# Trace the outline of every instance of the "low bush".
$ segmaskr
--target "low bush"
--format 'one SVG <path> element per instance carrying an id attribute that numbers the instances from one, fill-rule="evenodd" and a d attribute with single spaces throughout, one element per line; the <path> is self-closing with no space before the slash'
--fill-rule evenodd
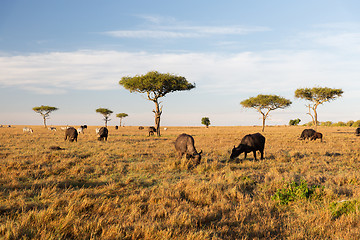
<path id="1" fill-rule="evenodd" d="M 292 201 L 295 201 L 299 199 L 308 199 L 315 193 L 315 189 L 320 187 L 318 186 L 313 186 L 309 187 L 307 182 L 303 179 L 299 183 L 294 181 L 289 183 L 284 186 L 284 188 L 278 189 L 274 195 L 272 197 L 273 200 L 278 201 L 281 205 L 285 205 Z"/>

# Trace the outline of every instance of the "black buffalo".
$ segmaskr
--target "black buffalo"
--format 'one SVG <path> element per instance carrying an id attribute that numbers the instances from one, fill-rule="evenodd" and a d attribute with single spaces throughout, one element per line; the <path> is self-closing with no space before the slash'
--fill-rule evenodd
<path id="1" fill-rule="evenodd" d="M 175 143 L 175 148 L 178 153 L 179 158 L 181 159 L 184 154 L 186 154 L 186 158 L 189 159 L 194 159 L 195 164 L 199 164 L 201 159 L 202 150 L 199 152 L 198 153 L 194 145 L 194 138 L 190 135 L 184 133 L 180 135 L 179 135 L 176 140 Z"/>
<path id="2" fill-rule="evenodd" d="M 360 136 L 360 127 L 358 128 L 357 128 L 355 132 L 356 136 Z"/>
<path id="3" fill-rule="evenodd" d="M 98 140 L 100 141 L 105 140 L 103 141 L 107 141 L 108 135 L 108 129 L 106 127 L 102 127 L 98 130 L 100 131 L 97 133 Z"/>
<path id="4" fill-rule="evenodd" d="M 155 132 L 157 132 L 156 128 L 152 126 L 148 128 L 148 131 L 149 135 L 148 136 L 154 135 Z"/>
<path id="5" fill-rule="evenodd" d="M 70 142 L 73 142 L 75 140 L 77 142 L 78 133 L 76 129 L 74 127 L 70 127 L 66 129 L 65 134 L 65 142 L 68 138 Z"/>
<path id="6" fill-rule="evenodd" d="M 256 134 L 249 134 L 243 137 L 240 144 L 236 148 L 234 145 L 234 147 L 231 154 L 230 159 L 234 159 L 244 152 L 245 154 L 244 159 L 246 159 L 247 155 L 247 153 L 252 152 L 253 152 L 254 158 L 256 161 L 256 151 L 260 151 L 261 155 L 261 159 L 264 159 L 263 154 L 264 156 L 265 137 L 259 133 L 254 133 Z"/>
<path id="7" fill-rule="evenodd" d="M 322 133 L 318 132 L 314 131 L 316 130 L 310 129 L 305 129 L 301 134 L 301 135 L 299 139 L 303 140 L 308 139 L 313 140 L 320 139 L 322 143 L 322 137 L 323 137 Z"/>

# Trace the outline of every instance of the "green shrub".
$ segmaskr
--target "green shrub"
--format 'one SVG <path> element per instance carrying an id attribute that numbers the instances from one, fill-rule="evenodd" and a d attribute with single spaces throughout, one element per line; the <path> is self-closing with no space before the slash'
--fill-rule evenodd
<path id="1" fill-rule="evenodd" d="M 316 188 L 319 188 L 319 186 L 314 186 L 308 187 L 308 186 L 307 182 L 303 179 L 298 183 L 294 181 L 289 183 L 284 186 L 284 188 L 278 189 L 274 195 L 272 196 L 272 200 L 279 201 L 280 205 L 285 205 L 292 201 L 295 201 L 299 199 L 309 199 L 315 192 Z"/>
<path id="2" fill-rule="evenodd" d="M 356 127 L 356 128 L 360 127 L 360 120 L 355 121 L 352 125 L 352 127 Z"/>
<path id="3" fill-rule="evenodd" d="M 334 124 L 330 121 L 324 121 L 326 122 L 321 122 L 321 126 L 331 126 Z"/>
<path id="4" fill-rule="evenodd" d="M 349 214 L 350 213 L 354 213 L 360 210 L 360 205 L 358 201 L 356 200 L 348 200 L 350 201 L 345 201 L 335 202 L 331 203 L 329 208 L 333 219 L 339 218 L 340 216 Z"/>
<path id="5" fill-rule="evenodd" d="M 296 126 L 302 121 L 298 118 L 296 119 L 292 119 L 289 121 L 289 125 L 292 126 Z"/>
<path id="6" fill-rule="evenodd" d="M 350 127 L 355 123 L 353 122 L 355 121 L 351 120 L 347 122 L 346 125 L 346 126 Z"/>
<path id="7" fill-rule="evenodd" d="M 346 123 L 341 121 L 338 122 L 333 124 L 333 126 L 341 127 L 346 126 Z"/>

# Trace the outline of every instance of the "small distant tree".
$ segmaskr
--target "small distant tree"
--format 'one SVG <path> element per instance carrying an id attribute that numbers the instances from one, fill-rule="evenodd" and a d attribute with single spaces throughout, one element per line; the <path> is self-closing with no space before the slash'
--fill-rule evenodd
<path id="1" fill-rule="evenodd" d="M 297 119 L 293 119 L 289 121 L 289 125 L 291 126 L 295 126 L 300 125 L 298 124 L 302 121 L 298 118 Z"/>
<path id="2" fill-rule="evenodd" d="M 54 107 L 41 105 L 40 107 L 34 107 L 33 110 L 41 115 L 43 118 L 44 127 L 46 128 L 47 127 L 46 122 L 47 119 L 49 119 L 49 114 L 54 111 L 58 110 L 58 108 Z"/>
<path id="3" fill-rule="evenodd" d="M 95 110 L 97 111 L 95 112 L 102 114 L 104 117 L 103 121 L 104 120 L 105 122 L 105 127 L 107 127 L 107 122 L 111 120 L 110 118 L 109 120 L 110 115 L 114 112 L 110 110 L 105 108 L 99 108 Z"/>
<path id="4" fill-rule="evenodd" d="M 208 117 L 204 117 L 201 119 L 201 123 L 206 126 L 207 129 L 210 124 L 210 119 Z"/>
<path id="5" fill-rule="evenodd" d="M 342 96 L 344 90 L 340 89 L 335 89 L 324 87 L 315 87 L 313 88 L 300 88 L 295 91 L 295 97 L 297 98 L 306 100 L 311 102 L 305 107 L 308 107 L 308 114 L 311 116 L 313 124 L 315 128 L 316 129 L 318 125 L 318 120 L 317 107 L 322 104 L 326 102 L 328 102 Z"/>
<path id="6" fill-rule="evenodd" d="M 360 120 L 355 121 L 352 125 L 352 127 L 356 127 L 356 128 L 360 127 Z"/>
<path id="7" fill-rule="evenodd" d="M 262 131 L 264 132 L 265 125 L 265 121 L 271 111 L 275 110 L 280 108 L 281 109 L 285 108 L 291 105 L 291 101 L 282 97 L 275 95 L 263 95 L 261 94 L 255 97 L 251 97 L 247 99 L 242 101 L 240 104 L 245 108 L 253 108 L 257 110 L 262 116 Z"/>
<path id="8" fill-rule="evenodd" d="M 191 90 L 191 89 L 195 88 L 195 84 L 192 84 L 187 81 L 185 77 L 175 75 L 167 73 L 160 73 L 156 71 L 151 71 L 144 75 L 139 75 L 132 77 L 127 76 L 122 78 L 118 83 L 131 92 L 146 93 L 147 99 L 155 103 L 155 108 L 153 111 L 155 115 L 155 127 L 157 131 L 157 136 L 160 136 L 160 120 L 162 112 L 162 106 L 160 106 L 159 98 L 164 97 L 166 94 L 177 91 Z"/>
<path id="9" fill-rule="evenodd" d="M 115 116 L 119 118 L 120 118 L 120 128 L 122 125 L 122 119 L 128 116 L 128 114 L 124 113 L 119 113 Z"/>
<path id="10" fill-rule="evenodd" d="M 355 121 L 351 120 L 347 122 L 346 125 L 346 126 L 351 127 L 353 127 L 351 126 L 355 123 L 353 122 Z"/>

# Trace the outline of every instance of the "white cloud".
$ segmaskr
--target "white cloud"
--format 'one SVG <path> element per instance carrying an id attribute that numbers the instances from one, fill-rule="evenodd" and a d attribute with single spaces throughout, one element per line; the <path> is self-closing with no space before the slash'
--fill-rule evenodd
<path id="1" fill-rule="evenodd" d="M 17 87 L 40 93 L 60 94 L 70 89 L 104 90 L 118 87 L 118 81 L 124 76 L 139 74 L 144 74 L 148 71 L 155 70 L 162 72 L 168 72 L 185 76 L 191 82 L 195 82 L 201 91 L 217 93 L 272 92 L 282 92 L 291 91 L 297 87 L 312 86 L 316 85 L 334 87 L 351 87 L 357 82 L 360 71 L 358 67 L 360 63 L 360 59 L 349 60 L 340 58 L 335 54 L 312 51 L 279 51 L 251 52 L 246 52 L 228 55 L 199 53 L 175 53 L 155 54 L 144 52 L 88 51 L 66 52 L 58 52 L 17 56 L 0 56 L 0 87 Z"/>
<path id="2" fill-rule="evenodd" d="M 108 31 L 103 33 L 112 37 L 123 38 L 159 38 L 157 39 L 166 38 L 194 38 L 207 37 L 219 35 L 243 35 L 248 34 L 254 32 L 259 32 L 268 31 L 271 29 L 264 27 L 253 27 L 231 26 L 163 26 L 145 30 L 126 30 Z"/>

